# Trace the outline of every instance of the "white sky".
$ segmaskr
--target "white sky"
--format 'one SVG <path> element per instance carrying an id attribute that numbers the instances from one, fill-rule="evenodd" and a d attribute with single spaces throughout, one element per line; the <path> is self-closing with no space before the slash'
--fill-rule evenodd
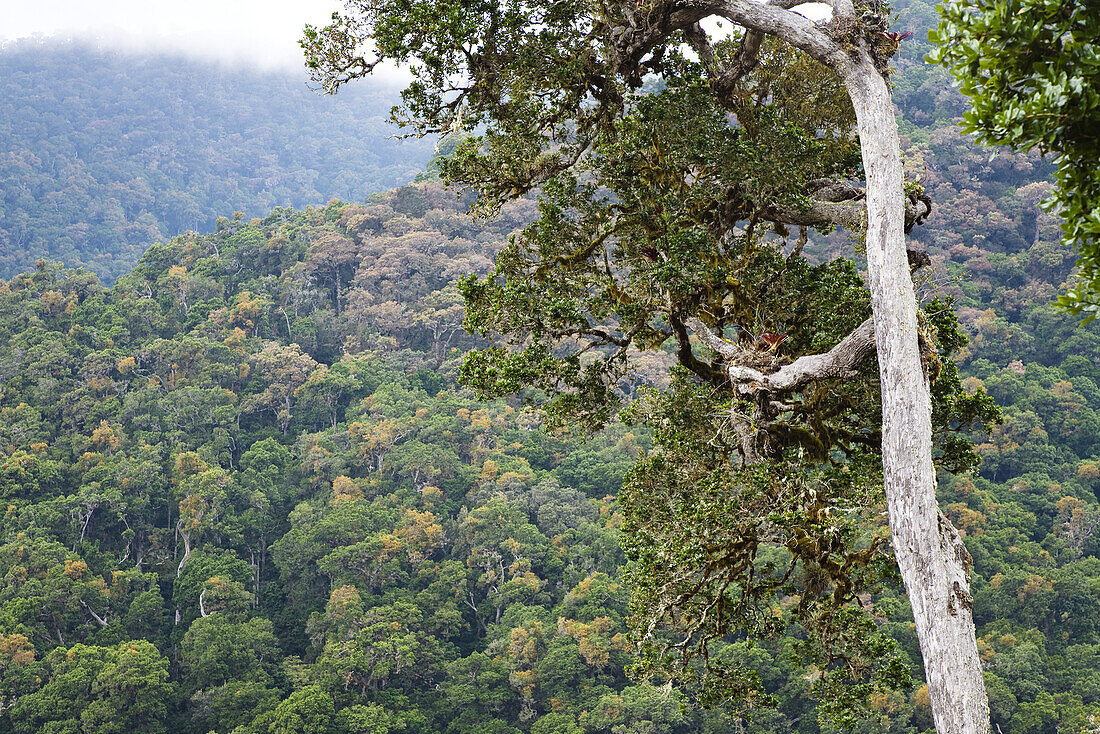
<path id="1" fill-rule="evenodd" d="M 94 40 L 107 47 L 140 52 L 164 51 L 233 64 L 246 62 L 264 69 L 302 69 L 304 64 L 298 43 L 304 24 L 325 25 L 334 10 L 342 9 L 344 0 L 0 0 L 0 41 L 29 37 L 36 34 Z M 799 6 L 799 11 L 818 21 L 828 14 L 827 6 L 815 4 Z M 384 77 L 403 79 L 404 75 L 392 69 L 379 69 Z"/>
<path id="2" fill-rule="evenodd" d="M 107 46 L 129 50 L 181 52 L 196 57 L 233 63 L 250 62 L 263 68 L 303 68 L 302 53 L 297 44 L 305 24 L 324 25 L 334 10 L 343 9 L 343 0 L 0 0 L 0 39 L 12 40 L 37 34 L 94 39 Z"/>

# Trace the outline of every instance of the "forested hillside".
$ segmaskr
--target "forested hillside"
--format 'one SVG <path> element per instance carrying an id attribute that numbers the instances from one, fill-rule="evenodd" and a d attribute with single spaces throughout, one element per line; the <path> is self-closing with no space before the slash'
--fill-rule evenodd
<path id="1" fill-rule="evenodd" d="M 423 169 L 431 150 L 431 142 L 391 140 L 386 118 L 398 95 L 394 89 L 365 86 L 339 98 L 319 96 L 307 88 L 302 74 L 249 71 L 168 56 L 135 56 L 73 43 L 25 40 L 0 48 L 0 278 L 30 269 L 39 256 L 85 266 L 107 281 L 131 269 L 149 243 L 189 231 L 213 231 L 215 219 L 241 210 L 248 217 L 265 215 L 277 206 L 322 205 L 334 197 L 350 202 L 406 182 Z"/>
<path id="2" fill-rule="evenodd" d="M 621 428 L 586 444 L 540 434 L 538 417 L 517 403 L 480 403 L 452 382 L 456 357 L 469 340 L 459 332 L 461 310 L 451 281 L 459 274 L 485 270 L 507 233 L 531 212 L 513 208 L 491 226 L 475 226 L 438 186 L 402 189 L 367 206 L 339 205 L 302 212 L 278 210 L 263 220 L 228 222 L 215 235 L 183 237 L 148 250 L 135 270 L 106 291 L 90 274 L 42 264 L 0 288 L 3 399 L 1 489 L 5 506 L 0 547 L 0 731 L 164 731 L 349 731 L 510 730 L 544 715 L 597 728 L 628 720 L 683 721 L 677 702 L 625 679 L 625 590 L 615 580 L 620 563 L 614 493 L 644 440 Z"/>
<path id="3" fill-rule="evenodd" d="M 464 332 L 456 278 L 489 270 L 495 252 L 536 213 L 532 201 L 512 203 L 493 221 L 472 221 L 464 203 L 433 181 L 364 196 L 413 177 L 416 157 L 378 143 L 383 103 L 367 117 L 272 78 L 211 76 L 66 47 L 40 56 L 25 48 L 0 53 L 4 140 L 53 140 L 48 155 L 5 144 L 0 182 L 0 253 L 11 276 L 0 287 L 0 732 L 282 732 L 629 733 L 734 732 L 814 734 L 839 731 L 819 722 L 810 689 L 819 671 L 801 661 L 798 626 L 769 642 L 731 641 L 722 654 L 756 670 L 775 707 L 744 723 L 697 707 L 679 694 L 632 679 L 617 493 L 624 473 L 651 444 L 644 428 L 620 423 L 591 438 L 548 434 L 525 400 L 482 402 L 455 382 L 462 353 L 479 343 Z M 917 35 L 905 43 L 894 82 L 909 167 L 934 201 L 932 216 L 912 235 L 933 257 L 920 286 L 927 296 L 951 296 L 971 340 L 960 352 L 964 386 L 986 389 L 1003 408 L 1004 422 L 976 439 L 984 463 L 973 476 L 941 476 L 941 501 L 973 555 L 974 610 L 994 722 L 1004 734 L 1094 731 L 1100 715 L 1100 328 L 1078 325 L 1049 306 L 1070 275 L 1072 253 L 1058 247 L 1057 220 L 1039 210 L 1050 168 L 1041 158 L 975 149 L 952 126 L 963 105 L 941 73 L 918 63 L 933 6 L 915 0 L 902 7 L 900 24 Z M 874 696 L 873 715 L 855 731 L 915 734 L 932 728 L 927 690 L 919 683 L 909 692 Z M 873 599 L 882 627 L 899 641 L 916 676 L 920 657 L 906 599 L 894 588 Z M 297 121 L 326 109 L 349 125 L 304 134 Z M 858 258 L 858 247 L 835 234 L 806 248 Z M 659 352 L 631 384 L 662 384 L 668 365 Z M 187 77 L 196 96 L 157 97 L 159 84 Z M 73 92 L 45 93 L 33 74 L 69 79 Z M 272 206 L 316 199 L 360 200 L 299 210 Z M 140 85 L 111 91 L 109 81 L 122 65 Z M 84 230 L 68 218 L 75 209 L 97 212 Z M 31 242 L 63 263 L 32 262 Z M 79 262 L 116 281 L 107 288 Z"/>
<path id="4" fill-rule="evenodd" d="M 617 490 L 623 473 L 648 444 L 644 430 L 618 425 L 587 442 L 544 434 L 538 416 L 519 401 L 483 403 L 453 383 L 459 357 L 473 342 L 460 329 L 462 308 L 452 280 L 467 272 L 484 272 L 509 232 L 533 216 L 532 203 L 520 202 L 490 224 L 471 222 L 460 203 L 435 183 L 398 189 L 365 205 L 336 205 L 300 212 L 281 208 L 262 220 L 223 220 L 216 234 L 181 237 L 148 250 L 135 270 L 105 290 L 91 274 L 42 263 L 0 287 L 2 422 L 0 592 L 1 731 L 36 732 L 55 726 L 102 732 L 120 721 L 127 731 L 457 731 L 730 731 L 721 714 L 680 707 L 680 698 L 627 679 L 626 592 L 619 574 Z M 975 558 L 976 607 L 996 719 L 1008 732 L 1042 731 L 1042 721 L 1072 732 L 1098 712 L 1100 579 L 1096 527 L 1096 363 L 1071 351 L 1094 353 L 1095 331 L 1078 331 L 1039 304 L 1031 312 L 1078 345 L 979 358 L 983 319 L 964 368 L 1006 406 L 1006 420 L 981 447 L 987 461 L 979 476 L 945 479 L 945 503 Z M 751 732 L 821 732 L 808 691 L 814 674 L 790 656 L 796 630 L 770 644 L 734 643 L 728 653 L 751 663 L 779 704 L 775 714 L 757 716 Z M 866 731 L 920 732 L 930 724 L 921 688 L 874 703 L 883 720 L 868 722 Z M 891 591 L 875 601 L 915 667 L 917 652 L 903 597 Z M 989 274 L 951 287 L 1005 289 Z"/>

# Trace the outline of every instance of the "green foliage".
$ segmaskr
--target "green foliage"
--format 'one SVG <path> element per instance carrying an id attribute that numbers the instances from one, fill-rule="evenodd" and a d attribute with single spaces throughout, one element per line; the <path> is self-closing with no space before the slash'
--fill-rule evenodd
<path id="1" fill-rule="evenodd" d="M 635 634 L 642 653 L 638 664 L 640 673 L 688 683 L 705 703 L 728 703 L 737 717 L 774 703 L 756 673 L 743 659 L 727 654 L 727 640 L 769 641 L 799 629 L 807 641 L 799 649 L 800 661 L 824 672 L 813 688 L 827 703 L 818 712 L 843 724 L 868 703 L 870 693 L 878 688 L 909 687 L 909 669 L 890 640 L 875 628 L 873 609 L 850 604 L 896 581 L 892 560 L 884 542 L 880 469 L 872 457 L 856 454 L 843 466 L 817 466 L 792 449 L 787 460 L 742 467 L 722 425 L 722 407 L 680 375 L 664 398 L 650 393 L 630 409 L 633 418 L 653 426 L 655 451 L 629 472 L 621 499 L 625 513 L 624 544 L 632 564 L 628 566 Z"/>
<path id="2" fill-rule="evenodd" d="M 304 212 L 278 211 L 262 223 L 229 222 L 213 236 L 191 235 L 150 249 L 136 270 L 106 290 L 82 273 L 45 264 L 0 286 L 0 338 L 3 342 L 0 547 L 0 696 L 27 708 L 26 731 L 75 726 L 80 714 L 123 705 L 102 688 L 66 693 L 74 702 L 55 706 L 54 662 L 70 650 L 108 650 L 129 640 L 160 648 L 172 677 L 141 726 L 185 732 L 295 730 L 419 732 L 461 728 L 480 712 L 502 730 L 564 705 L 574 720 L 586 704 L 583 683 L 594 670 L 617 689 L 624 687 L 623 610 L 604 620 L 583 589 L 607 590 L 620 562 L 616 516 L 606 496 L 617 491 L 621 467 L 637 453 L 636 437 L 621 428 L 584 445 L 539 433 L 539 416 L 503 402 L 483 403 L 455 385 L 453 377 L 469 337 L 460 336 L 452 269 L 483 267 L 522 214 L 476 231 L 457 214 L 461 204 L 432 183 L 364 206 L 338 205 Z M 545 654 L 556 639 L 573 653 L 577 676 L 559 677 Z M 338 274 L 315 265 L 350 248 L 356 261 Z M 508 652 L 514 626 L 540 641 L 528 651 Z M 394 210 L 420 200 L 426 207 L 415 223 Z M 552 612 L 558 604 L 569 625 L 557 633 Z M 438 700 L 437 689 L 466 706 L 449 708 Z M 495 687 L 471 692 L 469 677 Z M 16 726 L 3 707 L 0 730 Z M 536 610 L 542 632 L 523 610 Z"/>
<path id="3" fill-rule="evenodd" d="M 506 203 L 494 220 L 474 222 L 436 181 L 353 205 L 274 211 L 260 220 L 224 216 L 210 235 L 187 235 L 150 247 L 137 268 L 106 289 L 91 274 L 44 261 L 0 287 L 0 731 L 148 730 L 268 734 L 275 728 L 340 732 L 727 732 L 739 724 L 754 734 L 924 731 L 932 727 L 925 688 L 899 685 L 920 655 L 906 601 L 884 578 L 881 554 L 855 574 L 862 603 L 835 608 L 832 569 L 879 538 L 872 459 L 859 477 L 788 453 L 781 473 L 747 482 L 720 429 L 734 402 L 720 384 L 678 377 L 673 405 L 645 400 L 636 410 L 654 426 L 613 424 L 584 441 L 545 432 L 543 419 L 516 399 L 482 401 L 455 383 L 463 353 L 486 344 L 460 332 L 464 309 L 452 280 L 475 272 L 485 282 L 497 250 L 538 253 L 521 231 L 540 215 L 533 200 Z M 945 468 L 984 463 L 969 475 L 941 474 L 941 503 L 973 555 L 975 611 L 994 719 L 1002 731 L 1086 731 L 1100 715 L 1099 544 L 1100 434 L 1097 325 L 1077 328 L 1047 306 L 1071 270 L 1055 217 L 1039 209 L 1052 168 L 1036 153 L 991 156 L 967 143 L 950 125 L 966 101 L 946 88 L 943 69 L 912 61 L 929 50 L 921 31 L 937 21 L 930 4 L 898 3 L 904 30 L 918 31 L 893 60 L 908 162 L 937 209 L 911 236 L 949 269 L 916 279 L 929 296 L 925 334 L 938 340 L 937 451 Z M 842 121 L 851 110 L 827 102 L 835 87 L 809 76 L 776 81 L 790 55 L 770 47 L 754 80 L 775 95 L 800 78 L 782 113 L 763 112 L 754 137 L 721 129 L 721 115 L 688 80 L 689 62 L 679 59 L 685 97 L 634 95 L 620 125 L 636 149 L 599 145 L 628 214 L 584 190 L 587 178 L 561 179 L 557 222 L 578 231 L 576 211 L 616 217 L 647 280 L 617 271 L 613 282 L 549 226 L 539 236 L 557 249 L 539 288 L 622 287 L 641 298 L 665 288 L 688 310 L 693 302 L 744 306 L 746 331 L 783 330 L 782 358 L 828 349 L 867 313 L 854 268 L 828 261 L 852 251 L 844 234 L 810 231 L 804 260 L 779 258 L 763 224 L 721 258 L 700 259 L 718 241 L 713 218 L 669 217 L 682 205 L 710 206 L 734 170 L 784 155 L 793 181 L 765 174 L 741 204 L 796 199 L 820 155 L 840 166 L 847 143 L 823 150 L 796 125 L 803 102 Z M 698 708 L 691 697 L 630 680 L 629 607 L 654 599 L 655 583 L 631 589 L 620 539 L 623 522 L 648 530 L 630 553 L 657 568 L 681 551 L 691 559 L 750 557 L 761 610 L 753 624 L 783 631 L 710 641 L 711 668 L 730 671 L 724 682 L 690 663 L 694 695 L 738 686 L 773 705 L 740 722 Z M 715 528 L 744 532 L 745 517 L 720 494 L 673 492 L 670 467 L 748 487 L 766 521 L 751 556 L 723 538 L 702 550 L 693 526 L 725 508 Z M 610 403 L 667 387 L 677 346 L 636 343 L 623 381 L 598 378 Z M 830 435 L 875 421 L 873 378 L 830 386 Z M 794 558 L 786 544 L 802 524 L 837 536 L 822 571 L 799 560 L 784 592 L 767 586 Z M 668 330 L 663 303 L 602 301 L 596 288 L 591 313 Z M 545 310 L 533 286 L 517 295 L 508 319 L 564 323 L 575 314 Z M 966 444 L 950 429 L 990 420 L 990 398 L 1003 407 L 1004 420 Z M 713 164 L 698 181 L 660 175 L 662 160 Z M 622 476 L 640 455 L 666 464 L 645 483 L 634 473 L 621 500 Z M 309 355 L 312 371 L 286 372 L 270 354 Z M 580 357 L 582 370 L 609 355 L 594 347 Z M 128 646 L 139 650 L 131 666 L 111 663 Z M 720 278 L 766 283 L 754 292 Z M 193 551 L 182 569 L 185 529 Z M 822 711 L 850 728 L 819 722 Z M 692 343 L 701 363 L 715 357 Z M 121 147 L 104 151 L 122 166 Z"/>
<path id="4" fill-rule="evenodd" d="M 266 729 L 260 729 L 271 734 L 305 734 L 315 732 L 322 734 L 336 734 L 334 705 L 332 697 L 315 684 L 296 691 L 278 705 L 271 714 L 263 717 L 261 726 L 266 725 Z"/>
<path id="5" fill-rule="evenodd" d="M 68 649 L 58 647 L 34 666 L 36 685 L 21 691 L 7 715 L 14 733 L 83 731 L 98 734 L 120 734 L 124 732 L 158 733 L 167 731 L 165 724 L 172 687 L 168 679 L 168 660 L 160 655 L 151 643 L 144 641 L 130 641 L 111 647 L 95 647 L 78 644 Z"/>
<path id="6" fill-rule="evenodd" d="M 799 324 L 814 318 L 807 301 L 830 290 L 844 300 L 844 266 L 838 264 L 811 272 L 797 256 L 790 261 L 752 236 L 735 234 L 738 220 L 768 218 L 770 209 L 803 206 L 805 182 L 851 168 L 854 149 L 848 134 L 851 122 L 847 105 L 814 107 L 826 115 L 808 114 L 792 91 L 813 73 L 807 60 L 779 46 L 770 46 L 758 72 L 744 81 L 744 100 L 774 93 L 773 105 L 752 108 L 737 95 L 717 99 L 700 79 L 703 68 L 678 57 L 665 68 L 660 93 L 637 93 L 571 172 L 549 175 L 540 195 L 540 218 L 498 255 L 494 272 L 487 279 L 466 278 L 459 286 L 467 302 L 466 328 L 484 335 L 500 335 L 502 345 L 469 354 L 463 368 L 463 380 L 489 395 L 509 394 L 532 385 L 550 392 L 550 419 L 593 427 L 604 425 L 619 406 L 616 384 L 632 371 L 631 353 L 666 348 L 704 381 L 720 383 L 721 369 L 692 355 L 685 321 L 693 315 L 751 337 L 761 332 L 792 333 Z M 456 181 L 477 185 L 476 170 L 498 155 L 488 137 L 480 151 L 458 151 L 448 172 Z M 838 81 L 818 78 L 820 94 L 835 101 L 842 91 Z M 488 203 L 501 194 L 490 181 L 479 191 Z M 728 112 L 734 111 L 743 125 L 730 126 Z M 661 380 L 656 374 L 641 381 Z"/>
<path id="7" fill-rule="evenodd" d="M 976 133 L 980 143 L 1006 145 L 1019 150 L 1037 149 L 1057 155 L 1056 190 L 1044 205 L 1063 217 L 1063 243 L 1077 249 L 1080 281 L 1058 300 L 1063 309 L 1092 321 L 1100 308 L 1097 282 L 1100 278 L 1100 176 L 1097 172 L 1100 147 L 1095 131 L 1100 124 L 1100 91 L 1096 87 L 1100 59 L 1093 42 L 1100 32 L 1100 10 L 1091 4 L 1048 0 L 983 0 L 977 3 L 948 2 L 941 6 L 942 23 L 928 38 L 938 46 L 928 58 L 949 68 L 973 106 L 963 117 L 965 131 Z"/>

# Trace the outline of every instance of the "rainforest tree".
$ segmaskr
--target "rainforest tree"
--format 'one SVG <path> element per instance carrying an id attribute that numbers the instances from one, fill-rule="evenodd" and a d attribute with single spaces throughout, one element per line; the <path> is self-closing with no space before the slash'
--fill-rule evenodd
<path id="1" fill-rule="evenodd" d="M 986 732 L 990 724 L 968 593 L 968 556 L 956 531 L 936 507 L 931 382 L 936 372 L 935 338 L 920 320 L 903 236 L 931 207 L 917 188 L 905 186 L 888 78 L 898 39 L 888 31 L 889 8 L 878 3 L 832 0 L 830 22 L 813 22 L 783 0 L 588 2 L 355 0 L 324 29 L 307 28 L 303 44 L 316 79 L 327 92 L 368 73 L 384 60 L 410 65 L 415 76 L 394 116 L 414 134 L 468 134 L 441 169 L 446 179 L 477 189 L 482 212 L 541 186 L 541 219 L 499 256 L 495 276 L 465 282 L 470 327 L 502 337 L 503 343 L 469 359 L 466 379 L 492 393 L 534 385 L 554 388 L 557 414 L 601 423 L 615 411 L 615 387 L 637 352 L 668 346 L 693 384 L 718 390 L 710 408 L 724 412 L 731 464 L 747 472 L 762 461 L 823 460 L 867 446 L 880 452 L 892 541 L 917 625 L 937 728 L 942 732 Z M 805 229 L 787 256 L 760 239 L 766 225 L 783 234 L 791 228 L 844 226 L 860 238 L 866 254 L 871 317 L 863 321 L 825 292 L 799 303 L 800 282 L 842 282 L 855 276 L 840 265 L 811 275 L 800 257 Z M 870 429 L 857 375 L 877 351 L 881 411 Z M 851 595 L 838 574 L 830 576 L 838 603 Z M 728 486 L 741 492 L 760 483 L 744 476 Z M 853 117 L 862 165 L 852 161 Z M 839 558 L 871 550 L 851 548 Z"/>

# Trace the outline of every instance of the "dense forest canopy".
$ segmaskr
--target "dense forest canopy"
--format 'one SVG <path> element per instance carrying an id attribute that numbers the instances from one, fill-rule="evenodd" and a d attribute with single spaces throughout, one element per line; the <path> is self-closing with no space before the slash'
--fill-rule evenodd
<path id="1" fill-rule="evenodd" d="M 489 272 L 494 255 L 537 214 L 535 202 L 520 200 L 491 221 L 472 221 L 453 193 L 427 181 L 347 204 L 237 216 L 227 207 L 210 234 L 145 239 L 141 261 L 106 288 L 92 273 L 43 261 L 0 283 L 0 732 L 399 732 L 665 733 L 750 731 L 755 734 L 828 733 L 810 686 L 820 671 L 792 656 L 805 641 L 789 598 L 775 610 L 784 635 L 728 644 L 723 659 L 755 672 L 770 707 L 739 723 L 629 677 L 628 590 L 620 541 L 622 476 L 654 443 L 645 425 L 616 423 L 588 440 L 543 432 L 543 418 L 519 399 L 482 401 L 455 383 L 463 353 L 479 343 L 463 331 L 458 277 Z M 944 71 L 914 62 L 929 49 L 920 30 L 936 23 L 931 5 L 913 1 L 900 8 L 901 26 L 918 34 L 903 44 L 894 79 L 908 166 L 935 201 L 934 214 L 914 234 L 933 256 L 921 285 L 927 296 L 952 297 L 970 341 L 958 353 L 960 379 L 969 392 L 983 387 L 1002 407 L 1005 422 L 976 437 L 983 464 L 972 474 L 941 477 L 940 500 L 972 552 L 975 618 L 994 722 L 1006 734 L 1091 731 L 1100 714 L 1100 328 L 1081 328 L 1049 306 L 1069 279 L 1073 254 L 1059 246 L 1059 220 L 1037 206 L 1050 190 L 1050 165 L 1034 154 L 977 150 L 953 127 L 966 102 L 949 89 Z M 853 731 L 916 734 L 933 726 L 907 599 L 890 585 L 874 594 L 878 630 L 894 639 L 915 685 L 871 697 L 871 717 Z M 632 385 L 664 387 L 671 356 L 657 351 L 634 372 Z M 845 236 L 812 234 L 805 251 L 819 258 L 852 251 Z"/>
<path id="2" fill-rule="evenodd" d="M 0 278 L 31 268 L 39 256 L 87 267 L 106 281 L 130 270 L 149 243 L 189 231 L 212 231 L 216 218 L 240 211 L 249 217 L 265 215 L 276 206 L 321 205 L 334 198 L 350 202 L 406 182 L 423 169 L 431 151 L 431 141 L 394 141 L 384 123 L 397 92 L 381 84 L 363 88 L 344 98 L 324 100 L 307 88 L 305 75 L 242 70 L 170 56 L 137 56 L 80 44 L 46 39 L 10 42 L 0 52 Z"/>
<path id="3" fill-rule="evenodd" d="M 1017 150 L 1036 150 L 1052 155 L 1057 166 L 1054 192 L 1043 205 L 1063 217 L 1063 243 L 1077 251 L 1078 283 L 1058 301 L 1064 309 L 1091 322 L 1100 310 L 1100 177 L 1096 165 L 1100 155 L 1100 94 L 1095 86 L 1100 73 L 1100 60 L 1093 44 L 1100 31 L 1100 9 L 1088 3 L 986 0 L 977 3 L 948 2 L 940 7 L 941 23 L 928 37 L 938 45 L 929 59 L 949 68 L 973 107 L 963 116 L 963 127 L 985 145 L 1008 145 Z"/>
<path id="4" fill-rule="evenodd" d="M 881 650 L 860 649 L 869 610 L 856 581 L 876 546 L 856 550 L 843 533 L 814 517 L 871 510 L 868 500 L 801 486 L 815 467 L 842 461 L 858 472 L 854 447 L 879 457 L 890 544 L 911 605 L 936 729 L 944 734 L 990 734 L 990 714 L 977 646 L 969 579 L 971 560 L 960 534 L 937 504 L 936 418 L 962 431 L 992 418 L 964 405 L 984 402 L 984 391 L 960 399 L 943 381 L 933 345 L 946 339 L 921 316 L 912 276 L 930 258 L 907 248 L 904 236 L 930 214 L 931 201 L 918 181 L 906 180 L 890 82 L 890 62 L 910 33 L 892 32 L 889 3 L 836 1 L 825 19 L 810 18 L 786 0 L 544 1 L 349 0 L 324 28 L 306 27 L 302 43 L 314 80 L 330 93 L 371 74 L 383 63 L 407 64 L 413 77 L 393 118 L 416 133 L 466 136 L 442 165 L 443 180 L 475 190 L 483 212 L 540 187 L 540 217 L 501 253 L 489 277 L 462 281 L 468 324 L 495 343 L 468 356 L 462 377 L 490 396 L 539 387 L 554 396 L 550 409 L 602 423 L 614 412 L 613 384 L 630 370 L 631 352 L 672 348 L 693 399 L 681 405 L 676 391 L 649 394 L 660 422 L 687 428 L 656 432 L 652 455 L 636 472 L 651 503 L 623 528 L 635 577 L 633 625 L 647 658 L 640 665 L 673 683 L 697 683 L 704 701 L 734 705 L 759 697 L 751 672 L 715 659 L 730 636 L 755 640 L 769 627 L 746 622 L 785 596 L 819 599 L 798 605 L 799 622 L 823 653 L 816 690 L 837 703 L 878 691 L 874 659 L 890 672 Z M 798 275 L 810 227 L 842 227 L 857 239 L 871 315 L 839 341 L 829 335 L 829 317 L 859 313 L 838 288 L 828 294 L 833 274 Z M 768 500 L 743 531 L 720 532 L 731 522 L 720 512 L 698 525 L 698 547 L 666 541 L 680 533 L 705 484 L 721 496 Z M 877 358 L 877 400 L 845 395 L 871 352 Z M 790 249 L 765 240 L 761 224 L 784 236 L 797 225 L 800 239 Z M 758 553 L 765 542 L 779 546 L 780 558 L 761 564 Z M 773 476 L 769 488 L 744 475 L 765 465 Z M 774 525 L 774 511 L 806 518 Z M 667 464 L 669 483 L 648 481 Z M 860 407 L 882 407 L 870 422 Z M 770 255 L 785 263 L 754 268 Z M 815 578 L 790 585 L 792 573 Z"/>
<path id="5" fill-rule="evenodd" d="M 626 593 L 617 533 L 624 516 L 615 499 L 624 472 L 651 443 L 643 427 L 616 425 L 588 442 L 541 433 L 539 416 L 517 402 L 482 402 L 454 383 L 462 353 L 474 343 L 460 330 L 461 310 L 452 282 L 459 272 L 485 272 L 508 234 L 535 214 L 524 201 L 488 226 L 471 222 L 451 194 L 432 184 L 400 189 L 368 203 L 303 211 L 277 210 L 263 220 L 230 220 L 215 235 L 184 237 L 150 248 L 134 271 L 106 290 L 89 274 L 44 263 L 0 287 L 3 399 L 0 637 L 4 708 L 0 729 L 22 732 L 123 721 L 130 731 L 574 731 L 729 731 L 730 722 L 627 678 Z M 963 354 L 964 383 L 983 384 L 1006 408 L 1006 419 L 980 447 L 986 462 L 976 475 L 945 480 L 942 500 L 974 553 L 976 608 L 996 723 L 1021 734 L 1057 725 L 1074 732 L 1097 713 L 1100 592 L 1095 493 L 1100 485 L 1100 369 L 1080 352 L 1095 353 L 1096 331 L 1074 331 L 1045 306 L 1001 317 L 993 304 L 976 316 L 976 344 L 1028 335 L 1033 346 L 984 358 Z M 750 732 L 822 732 L 809 691 L 814 672 L 789 655 L 799 636 L 795 627 L 772 642 L 734 643 L 726 655 L 754 669 L 776 709 L 755 714 Z M 931 724 L 919 682 L 913 689 L 875 698 L 866 731 L 916 732 Z M 904 597 L 889 587 L 875 596 L 883 631 L 895 638 L 914 674 L 918 655 Z M 964 284 L 979 294 L 1005 288 L 990 269 Z M 647 378 L 657 385 L 668 363 L 655 362 Z M 974 311 L 983 303 L 960 293 Z"/>

